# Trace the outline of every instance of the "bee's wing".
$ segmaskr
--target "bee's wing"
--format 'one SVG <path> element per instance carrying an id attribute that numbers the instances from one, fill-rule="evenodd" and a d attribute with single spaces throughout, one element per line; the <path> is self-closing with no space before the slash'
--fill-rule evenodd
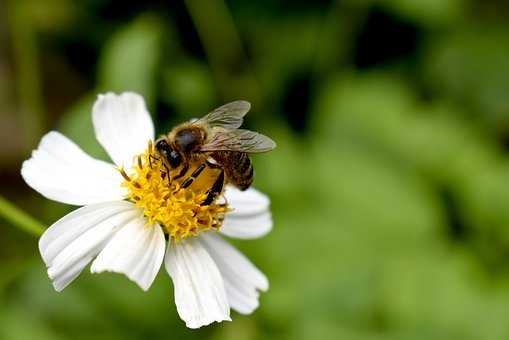
<path id="1" fill-rule="evenodd" d="M 270 151 L 276 147 L 276 143 L 268 137 L 259 133 L 247 130 L 239 129 L 236 130 L 216 132 L 210 142 L 200 147 L 200 152 L 225 151 L 236 151 L 250 153 L 260 153 Z"/>
<path id="2" fill-rule="evenodd" d="M 236 129 L 242 125 L 244 115 L 250 110 L 250 102 L 240 100 L 229 103 L 217 108 L 195 122 L 195 123 L 202 124 L 204 123 L 210 127 L 217 127 L 222 128 L 227 130 L 231 130 Z"/>

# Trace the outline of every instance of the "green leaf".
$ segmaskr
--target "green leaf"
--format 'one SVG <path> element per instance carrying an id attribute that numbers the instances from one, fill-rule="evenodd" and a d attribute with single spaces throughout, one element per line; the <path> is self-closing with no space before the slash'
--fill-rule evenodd
<path id="1" fill-rule="evenodd" d="M 107 42 L 100 58 L 98 78 L 100 91 L 111 91 L 115 92 L 132 91 L 139 93 L 144 96 L 149 106 L 153 105 L 156 97 L 157 87 L 156 82 L 158 65 L 161 53 L 163 32 L 161 22 L 155 17 L 147 15 L 141 16 L 131 23 L 120 30 Z"/>
<path id="2" fill-rule="evenodd" d="M 446 0 L 448 1 L 438 0 L 387 0 L 385 1 L 379 1 L 381 5 L 389 9 L 397 14 L 427 27 L 436 29 L 437 26 L 445 26 L 454 24 L 461 20 L 467 10 L 467 0 Z"/>
<path id="3" fill-rule="evenodd" d="M 425 50 L 423 79 L 435 96 L 453 101 L 468 108 L 467 114 L 473 114 L 488 124 L 495 131 L 505 136 L 509 131 L 509 86 L 507 80 L 509 76 L 509 31 L 506 26 L 488 25 L 474 26 L 468 29 L 446 35 L 439 39 L 431 40 Z"/>
<path id="4" fill-rule="evenodd" d="M 68 137 L 81 147 L 87 153 L 96 158 L 107 160 L 109 159 L 106 153 L 95 138 L 95 133 L 93 128 L 91 112 L 93 104 L 96 99 L 95 95 L 91 94 L 85 96 L 74 105 L 62 118 L 59 124 L 58 130 Z"/>
<path id="5" fill-rule="evenodd" d="M 179 118 L 187 120 L 191 118 L 193 114 L 196 119 L 212 109 L 215 103 L 216 93 L 214 80 L 210 70 L 206 65 L 190 58 L 183 62 L 170 64 L 163 72 L 163 86 L 162 90 L 163 98 L 168 104 L 175 106 L 180 116 Z"/>

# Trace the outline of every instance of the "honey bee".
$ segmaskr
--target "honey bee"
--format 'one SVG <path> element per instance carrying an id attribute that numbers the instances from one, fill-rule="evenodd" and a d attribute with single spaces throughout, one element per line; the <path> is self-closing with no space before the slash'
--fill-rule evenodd
<path id="1" fill-rule="evenodd" d="M 171 180 L 182 178 L 181 187 L 189 187 L 206 168 L 217 169 L 219 174 L 207 192 L 207 196 L 201 205 L 210 205 L 222 191 L 225 184 L 229 182 L 241 190 L 249 188 L 253 181 L 254 173 L 253 166 L 248 154 L 267 152 L 275 148 L 276 144 L 272 139 L 259 133 L 238 128 L 242 125 L 243 118 L 250 109 L 250 103 L 246 101 L 235 101 L 224 105 L 212 111 L 200 119 L 178 125 L 167 134 L 155 141 L 155 149 L 163 163 L 168 170 L 168 177 L 171 170 L 181 169 Z M 195 164 L 199 164 L 186 179 L 185 177 L 190 170 L 190 166 Z"/>

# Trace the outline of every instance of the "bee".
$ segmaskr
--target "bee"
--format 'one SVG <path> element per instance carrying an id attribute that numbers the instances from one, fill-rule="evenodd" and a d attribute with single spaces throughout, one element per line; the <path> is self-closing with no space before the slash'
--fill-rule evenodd
<path id="1" fill-rule="evenodd" d="M 235 101 L 217 108 L 198 120 L 181 124 L 172 129 L 168 134 L 161 137 L 155 142 L 155 149 L 163 163 L 168 170 L 168 177 L 171 170 L 181 170 L 171 180 L 182 178 L 181 187 L 185 188 L 191 185 L 206 168 L 218 170 L 217 178 L 206 192 L 207 196 L 201 204 L 210 205 L 221 193 L 225 184 L 229 182 L 241 190 L 246 190 L 251 186 L 254 176 L 253 166 L 248 154 L 267 152 L 275 148 L 276 144 L 272 139 L 259 133 L 238 128 L 242 125 L 243 118 L 250 109 L 250 103 L 246 101 Z M 186 179 L 185 177 L 193 164 L 199 164 Z"/>

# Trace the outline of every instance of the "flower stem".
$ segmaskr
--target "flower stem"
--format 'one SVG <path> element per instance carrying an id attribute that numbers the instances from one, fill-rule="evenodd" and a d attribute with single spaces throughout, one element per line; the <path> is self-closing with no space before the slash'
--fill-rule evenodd
<path id="1" fill-rule="evenodd" d="M 25 145 L 29 146 L 35 144 L 43 132 L 44 118 L 44 111 L 41 87 L 39 59 L 39 54 L 35 24 L 36 19 L 32 13 L 34 12 L 33 7 L 29 2 L 11 0 L 6 2 L 7 17 L 8 32 L 10 30 L 12 46 L 12 53 L 16 77 L 16 89 L 20 109 L 17 113 L 24 133 Z"/>
<path id="2" fill-rule="evenodd" d="M 42 224 L 29 215 L 25 212 L 8 201 L 4 197 L 0 196 L 0 216 L 4 217 L 7 221 L 11 223 L 15 226 L 35 236 L 39 236 L 43 233 L 45 229 Z"/>

